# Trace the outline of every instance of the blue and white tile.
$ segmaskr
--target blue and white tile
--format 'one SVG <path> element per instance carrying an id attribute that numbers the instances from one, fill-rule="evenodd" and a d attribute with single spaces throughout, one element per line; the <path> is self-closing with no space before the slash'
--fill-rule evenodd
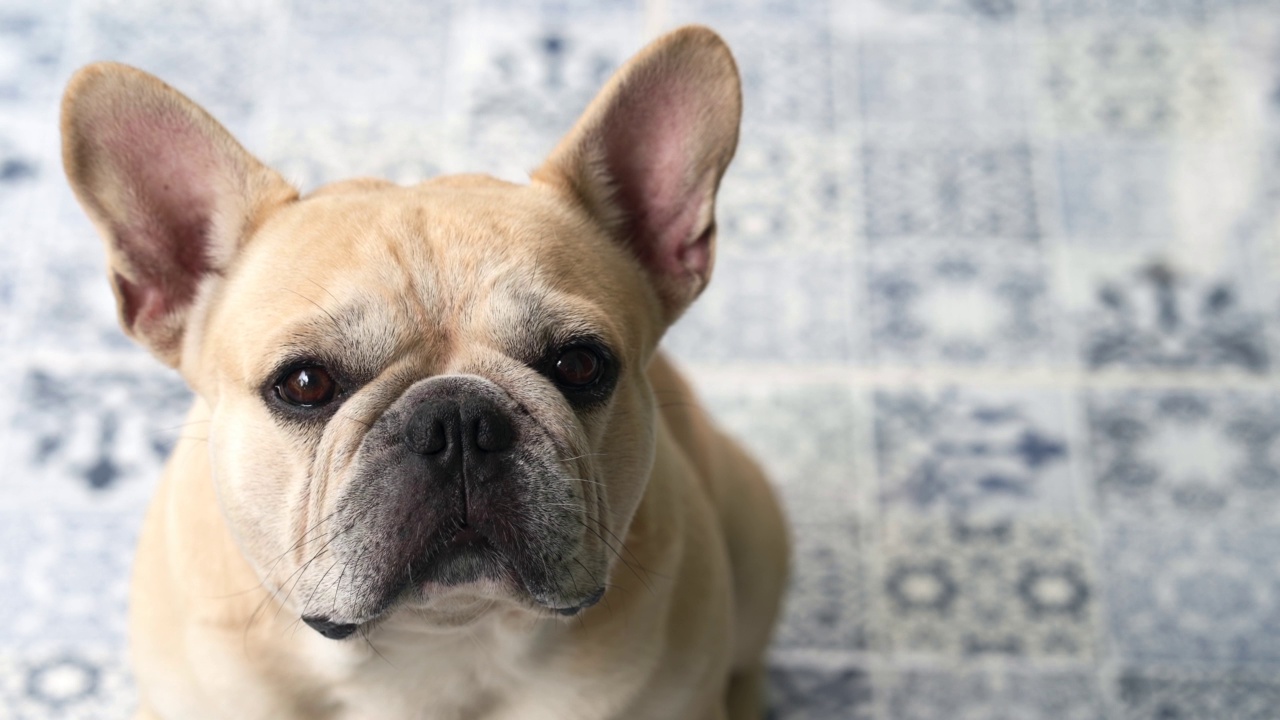
<path id="1" fill-rule="evenodd" d="M 704 374 L 696 369 L 691 375 L 711 414 L 730 434 L 744 444 L 779 490 L 792 523 L 831 526 L 843 524 L 857 513 L 859 495 L 865 492 L 857 472 L 858 451 L 856 441 L 860 420 L 857 398 L 849 384 L 836 382 L 783 383 L 758 377 L 738 382 L 713 371 Z"/>
<path id="2" fill-rule="evenodd" d="M 332 123 L 303 126 L 276 125 L 269 133 L 260 158 L 305 192 L 317 188 L 324 184 L 353 177 L 378 177 L 400 184 L 409 185 L 440 175 L 476 168 L 470 164 L 464 138 L 457 128 L 447 123 L 398 123 L 390 121 L 345 118 Z"/>
<path id="3" fill-rule="evenodd" d="M 810 2 L 798 2 L 794 0 L 688 0 L 680 3 L 673 3 L 669 10 L 670 19 L 676 23 L 697 22 L 708 23 L 715 27 L 727 21 L 738 20 L 747 20 L 763 24 L 781 22 L 820 24 L 827 20 L 834 6 L 841 3 L 830 0 L 814 0 Z"/>
<path id="4" fill-rule="evenodd" d="M 274 124 L 287 128 L 312 126 L 318 120 L 339 125 L 348 122 L 427 126 L 439 121 L 451 109 L 446 90 L 456 70 L 449 61 L 454 54 L 451 2 L 418 3 L 402 2 L 363 4 L 339 2 L 292 2 L 285 12 L 290 31 L 280 48 L 280 65 L 270 96 L 276 101 Z"/>
<path id="5" fill-rule="evenodd" d="M 1076 242 L 1095 242 L 1110 247 L 1121 245 L 1155 247 L 1172 239 L 1174 233 L 1170 176 L 1173 162 L 1167 147 L 1157 143 L 1102 143 L 1062 142 L 1056 149 L 1055 165 L 1061 205 L 1060 211 L 1066 235 Z"/>
<path id="6" fill-rule="evenodd" d="M 887 28 L 897 30 L 908 29 L 924 32 L 939 31 L 953 35 L 960 34 L 972 37 L 1007 37 L 1017 33 L 1020 18 L 1033 8 L 1035 0 L 858 0 L 854 2 L 841 2 L 833 6 L 833 19 L 836 25 L 844 30 L 878 32 Z"/>
<path id="7" fill-rule="evenodd" d="M 858 287 L 854 262 L 844 253 L 756 253 L 745 255 L 727 251 L 717 255 L 715 271 L 708 289 L 668 333 L 664 344 L 683 360 L 692 363 L 764 364 L 771 363 L 824 364 L 848 363 L 858 352 L 855 297 Z"/>
<path id="8" fill-rule="evenodd" d="M 743 125 L 748 131 L 786 129 L 814 133 L 830 133 L 837 129 L 834 90 L 837 56 L 831 29 L 825 21 L 805 22 L 796 18 L 783 18 L 767 12 L 756 13 L 735 11 L 722 16 L 714 14 L 678 14 L 681 20 L 709 22 L 731 45 L 741 75 L 744 107 Z M 814 2 L 814 13 L 822 5 Z"/>
<path id="9" fill-rule="evenodd" d="M 893 657 L 977 658 L 983 656 L 1087 661 L 1095 657 L 1097 586 L 1078 528 L 1067 522 L 1003 520 L 991 522 L 894 521 L 886 523 L 881 551 L 882 574 L 876 587 L 879 615 L 873 625 L 876 645 Z"/>
<path id="10" fill-rule="evenodd" d="M 146 354 L 122 333 L 117 320 L 116 305 L 107 277 L 105 251 L 100 236 L 66 187 L 41 187 L 30 199 L 33 208 L 26 231 L 31 238 L 38 238 L 38 251 L 33 243 L 16 286 L 18 313 L 13 321 L 26 351 L 72 351 L 96 358 L 117 354 L 141 356 Z"/>
<path id="11" fill-rule="evenodd" d="M 926 143 L 917 138 L 912 141 L 869 138 L 863 148 L 866 235 L 874 246 L 902 245 L 916 239 L 971 240 L 986 246 L 1033 246 L 1041 235 L 1033 186 L 1031 146 L 1020 141 Z"/>
<path id="12" fill-rule="evenodd" d="M 867 312 L 872 356 L 878 364 L 1022 367 L 1057 364 L 1053 311 L 1043 269 L 1035 254 L 1000 253 L 989 247 L 987 252 L 946 251 L 927 257 L 880 257 L 868 265 Z"/>
<path id="13" fill-rule="evenodd" d="M 875 131 L 913 127 L 916 146 L 941 129 L 950 133 L 960 128 L 1000 129 L 1012 136 L 1025 125 L 1032 98 L 1028 96 L 1027 64 L 1017 61 L 1023 50 L 1013 37 L 964 36 L 941 32 L 927 34 L 906 32 L 898 34 L 877 33 L 864 38 L 858 48 L 856 85 L 845 90 L 858 93 L 863 120 Z"/>
<path id="14" fill-rule="evenodd" d="M 1092 473 L 1102 516 L 1108 520 L 1155 520 L 1199 526 L 1206 524 L 1271 524 L 1280 512 L 1280 397 L 1271 392 L 1206 390 L 1096 390 L 1089 394 L 1087 411 Z"/>
<path id="15" fill-rule="evenodd" d="M 1042 20 L 1050 28 L 1072 23 L 1104 22 L 1113 23 L 1154 20 L 1192 25 L 1219 22 L 1230 22 L 1233 15 L 1233 0 L 1039 0 Z"/>
<path id="16" fill-rule="evenodd" d="M 852 518 L 839 522 L 817 524 L 807 521 L 803 507 L 798 514 L 793 503 L 791 521 L 793 564 L 780 622 L 774 637 L 774 648 L 778 650 L 813 650 L 852 651 L 866 648 L 868 640 L 868 595 L 865 583 L 864 550 L 859 539 L 860 525 Z"/>
<path id="17" fill-rule="evenodd" d="M 857 170 L 858 154 L 852 141 L 797 131 L 758 131 L 744 134 L 717 198 L 718 251 L 733 254 L 819 251 L 850 255 L 855 247 L 860 221 Z M 724 282 L 735 282 L 734 278 L 725 275 Z"/>
<path id="18" fill-rule="evenodd" d="M 124 4 L 113 0 L 87 0 L 76 5 L 67 53 L 72 68 L 102 58 L 126 63 L 163 77 L 170 84 L 197 101 L 241 137 L 246 136 L 262 105 L 262 100 L 272 81 L 276 44 L 270 31 L 279 8 L 270 3 L 239 3 L 234 0 L 201 3 L 197 0 L 151 1 Z"/>
<path id="19" fill-rule="evenodd" d="M 473 168 L 481 168 L 505 179 L 524 180 L 566 132 L 615 69 L 644 43 L 640 30 L 641 15 L 629 5 L 601 9 L 566 20 L 555 16 L 478 10 L 459 17 L 455 32 L 456 52 L 451 71 L 458 75 L 448 97 L 463 108 Z"/>
<path id="20" fill-rule="evenodd" d="M 0 571 L 6 591 L 0 598 L 7 619 L 0 631 L 0 648 L 59 643 L 70 646 L 83 645 L 124 646 L 127 615 L 128 578 L 141 515 L 137 512 L 60 511 L 6 508 L 0 511 L 5 542 L 0 549 Z"/>
<path id="21" fill-rule="evenodd" d="M 1158 24 L 1140 24 L 1111 27 L 1086 25 L 1052 33 L 1038 46 L 1041 119 L 1048 131 L 1059 136 L 1148 138 L 1173 136 L 1202 138 L 1229 133 L 1241 100 L 1228 75 L 1228 35 L 1210 30 L 1174 29 Z"/>
<path id="22" fill-rule="evenodd" d="M 0 106 L 9 112 L 54 104 L 60 89 L 59 71 L 66 43 L 70 4 L 62 2 L 42 2 L 38 0 L 12 0 L 0 8 Z"/>
<path id="23" fill-rule="evenodd" d="M 1211 525 L 1151 526 L 1132 524 L 1111 527 L 1106 535 L 1103 555 L 1111 636 L 1119 657 L 1125 662 L 1225 668 L 1263 666 L 1273 671 L 1280 666 L 1280 559 L 1280 531 L 1274 528 L 1244 529 Z"/>
<path id="24" fill-rule="evenodd" d="M 1081 364 L 1092 371 L 1108 370 L 1227 373 L 1263 375 L 1273 367 L 1266 317 L 1246 274 L 1227 263 L 1196 266 L 1189 261 L 1174 263 L 1141 255 L 1094 253 L 1086 257 L 1080 255 L 1060 266 L 1063 310 L 1070 315 Z"/>
<path id="25" fill-rule="evenodd" d="M 784 502 L 792 529 L 794 562 L 791 581 L 775 645 L 783 649 L 849 650 L 865 646 L 867 597 L 858 516 L 858 479 L 856 442 L 857 400 L 850 387 L 842 383 L 792 385 L 754 382 L 748 388 L 723 378 L 697 383 L 711 413 L 760 463 Z"/>
<path id="26" fill-rule="evenodd" d="M 1201 675 L 1154 670 L 1135 670 L 1124 671 L 1117 680 L 1119 713 L 1117 717 L 1123 720 L 1207 720 L 1211 719 L 1236 720 L 1273 720 L 1280 703 L 1280 682 L 1275 674 L 1225 673 Z"/>
<path id="27" fill-rule="evenodd" d="M 91 643 L 75 643 L 66 645 L 50 645 L 14 652 L 7 648 L 0 648 L 0 715 L 13 720 L 45 720 L 49 718 L 64 720 L 99 720 L 128 717 L 135 710 L 136 692 L 120 647 L 95 645 Z"/>
<path id="28" fill-rule="evenodd" d="M 876 450 L 881 505 L 884 513 L 937 516 L 962 515 L 976 517 L 1041 515 L 1075 516 L 1076 504 L 1071 473 L 1071 445 L 1066 421 L 1070 409 L 1062 391 L 978 386 L 936 388 L 881 389 L 875 393 Z"/>
<path id="29" fill-rule="evenodd" d="M 769 695 L 771 710 L 768 716 L 769 720 L 871 720 L 875 717 L 873 705 L 874 696 L 873 683 L 868 673 L 858 667 L 838 666 L 779 664 L 769 670 Z"/>
<path id="30" fill-rule="evenodd" d="M 10 470 L 1 478 L 6 502 L 127 513 L 144 507 L 161 472 L 164 459 L 179 437 L 203 438 L 207 429 L 202 425 L 184 425 L 191 395 L 179 378 L 148 360 L 129 364 L 109 363 L 96 366 L 78 358 L 11 368 L 16 383 L 15 400 L 2 418 L 7 429 Z"/>
<path id="31" fill-rule="evenodd" d="M 1014 672 L 982 670 L 907 670 L 891 673 L 884 683 L 888 716 L 896 720 L 937 720 L 941 718 L 961 720 L 1097 720 L 1104 715 L 1103 696 L 1092 672 L 1058 669 L 1035 671 L 1023 667 Z"/>

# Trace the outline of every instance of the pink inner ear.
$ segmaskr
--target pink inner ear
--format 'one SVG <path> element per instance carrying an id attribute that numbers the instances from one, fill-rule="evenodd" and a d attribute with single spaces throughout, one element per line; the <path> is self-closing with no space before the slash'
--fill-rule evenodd
<path id="1" fill-rule="evenodd" d="M 144 331 L 190 303 L 203 276 L 210 271 L 208 237 L 216 201 L 217 150 L 213 140 L 201 132 L 192 117 L 178 110 L 142 111 L 131 107 L 100 133 L 96 150 L 102 163 L 112 169 L 110 177 L 128 189 L 123 216 L 116 216 L 112 234 L 134 277 L 129 280 L 117 275 L 117 285 L 122 295 L 125 324 Z"/>
<path id="2" fill-rule="evenodd" d="M 708 188 L 698 187 L 697 166 L 696 143 L 699 102 L 695 89 L 675 78 L 649 77 L 636 78 L 636 85 L 624 90 L 625 99 L 610 111 L 604 125 L 606 163 L 616 187 L 616 199 L 627 218 L 636 253 L 655 273 L 675 278 L 706 274 L 710 257 L 710 232 L 694 237 Z"/>

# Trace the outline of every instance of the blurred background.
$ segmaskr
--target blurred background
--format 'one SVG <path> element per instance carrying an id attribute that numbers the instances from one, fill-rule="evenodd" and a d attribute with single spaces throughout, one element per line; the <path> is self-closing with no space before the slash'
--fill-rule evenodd
<path id="1" fill-rule="evenodd" d="M 118 333 L 98 239 L 65 186 L 58 155 L 56 102 L 71 71 L 92 59 L 122 60 L 156 73 L 211 110 L 254 152 L 305 188 L 362 173 L 405 182 L 467 169 L 524 179 L 617 65 L 659 31 L 690 20 L 709 24 L 728 37 L 744 72 L 747 113 L 739 153 L 720 195 L 720 260 L 710 290 L 666 340 L 717 415 L 770 467 L 796 528 L 794 585 L 772 659 L 776 718 L 1273 720 L 1280 716 L 1280 391 L 1276 339 L 1280 302 L 1280 4 L 1273 0 L 598 0 L 387 2 L 328 0 L 0 0 L 0 574 L 0 718 L 126 718 L 133 692 L 123 656 L 127 578 L 140 517 L 189 400 L 182 383 Z"/>

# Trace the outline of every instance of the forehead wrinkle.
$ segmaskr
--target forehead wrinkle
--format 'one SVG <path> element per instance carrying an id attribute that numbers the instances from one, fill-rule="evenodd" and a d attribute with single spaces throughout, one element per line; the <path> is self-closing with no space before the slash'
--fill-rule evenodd
<path id="1" fill-rule="evenodd" d="M 385 279 L 379 291 L 402 310 L 421 337 L 416 339 L 444 348 L 448 346 L 453 333 L 446 314 L 438 311 L 441 301 L 440 255 L 432 242 L 433 238 L 425 209 L 414 205 L 384 224 L 377 236 L 383 238 L 381 245 L 387 255 L 380 263 Z"/>
<path id="2" fill-rule="evenodd" d="M 285 328 L 277 345 L 283 350 L 277 362 L 298 356 L 312 355 L 328 361 L 339 362 L 353 371 L 374 372 L 392 354 L 396 341 L 396 325 L 386 322 L 382 314 L 374 311 L 367 299 L 361 299 L 342 304 L 332 309 L 317 306 L 318 312 Z"/>

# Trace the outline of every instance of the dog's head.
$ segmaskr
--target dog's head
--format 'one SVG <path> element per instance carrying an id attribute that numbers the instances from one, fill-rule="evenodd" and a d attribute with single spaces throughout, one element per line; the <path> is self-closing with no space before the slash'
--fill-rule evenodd
<path id="1" fill-rule="evenodd" d="M 181 373 L 210 409 L 209 452 L 222 512 L 244 553 L 269 588 L 321 633 L 339 638 L 394 608 L 407 608 L 444 624 L 485 605 L 518 606 L 540 614 L 570 614 L 599 600 L 649 476 L 654 442 L 654 402 L 645 371 L 663 331 L 704 288 L 713 264 L 715 192 L 736 145 L 741 103 L 736 67 L 723 41 L 705 28 L 683 28 L 654 42 L 618 72 L 526 186 L 479 176 L 442 177 L 409 188 L 371 180 L 340 181 L 303 198 L 276 173 L 258 162 L 203 110 L 152 76 L 116 63 L 89 66 L 72 78 L 63 105 L 64 161 L 72 187 L 106 241 L 121 322 L 128 333 Z"/>

